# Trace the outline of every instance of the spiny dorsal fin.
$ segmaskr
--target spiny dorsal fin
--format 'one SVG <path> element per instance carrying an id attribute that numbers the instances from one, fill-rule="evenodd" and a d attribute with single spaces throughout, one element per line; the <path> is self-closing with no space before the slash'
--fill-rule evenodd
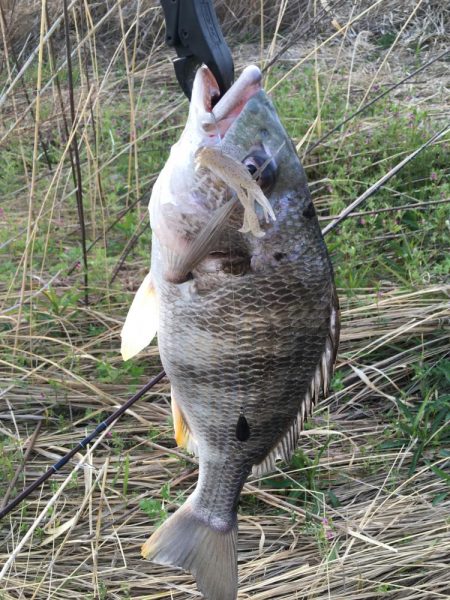
<path id="1" fill-rule="evenodd" d="M 334 290 L 332 301 L 329 328 L 324 350 L 311 380 L 310 387 L 302 399 L 297 416 L 284 436 L 269 453 L 261 463 L 253 466 L 252 475 L 259 477 L 275 470 L 275 461 L 289 462 L 297 446 L 298 440 L 305 421 L 311 413 L 313 408 L 317 402 L 321 393 L 326 396 L 332 375 L 339 339 L 339 305 L 336 290 Z"/>
<path id="2" fill-rule="evenodd" d="M 175 434 L 175 439 L 178 446 L 183 448 L 195 455 L 198 456 L 198 448 L 197 443 L 194 438 L 185 417 L 178 404 L 175 398 L 173 388 L 171 389 L 171 403 L 174 426 Z"/>
<path id="3" fill-rule="evenodd" d="M 121 353 L 124 360 L 131 358 L 138 353 L 152 341 L 157 331 L 158 325 L 158 315 L 159 313 L 157 295 L 151 277 L 151 272 L 144 279 L 135 296 L 131 305 L 121 332 Z"/>

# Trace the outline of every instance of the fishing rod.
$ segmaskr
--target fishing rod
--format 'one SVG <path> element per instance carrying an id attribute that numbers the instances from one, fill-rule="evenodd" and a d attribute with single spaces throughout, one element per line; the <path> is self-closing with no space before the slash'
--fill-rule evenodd
<path id="1" fill-rule="evenodd" d="M 157 376 L 152 379 L 115 412 L 102 422 L 87 436 L 58 461 L 54 464 L 42 475 L 26 488 L 13 500 L 0 510 L 0 520 L 6 516 L 10 512 L 39 486 L 64 467 L 75 454 L 81 450 L 86 448 L 88 444 L 109 426 L 113 423 L 147 392 L 166 376 L 164 369 Z"/>

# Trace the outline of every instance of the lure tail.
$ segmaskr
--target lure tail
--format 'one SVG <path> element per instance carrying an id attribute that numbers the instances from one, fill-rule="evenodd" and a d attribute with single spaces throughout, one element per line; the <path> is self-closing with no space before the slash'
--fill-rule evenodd
<path id="1" fill-rule="evenodd" d="M 207 522 L 195 513 L 195 508 L 192 501 L 188 501 L 153 534 L 142 547 L 142 556 L 158 564 L 179 567 L 191 572 L 196 579 L 198 588 L 204 595 L 207 600 L 235 600 L 237 596 L 237 520 L 231 528 L 223 528 L 212 522 Z"/>

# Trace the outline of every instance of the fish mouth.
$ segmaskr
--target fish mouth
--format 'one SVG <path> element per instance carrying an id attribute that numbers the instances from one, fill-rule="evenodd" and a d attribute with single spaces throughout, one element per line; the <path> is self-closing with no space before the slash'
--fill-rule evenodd
<path id="1" fill-rule="evenodd" d="M 220 97 L 220 89 L 214 76 L 208 66 L 204 65 L 199 68 L 195 77 L 191 101 L 191 107 L 195 112 L 199 121 L 199 125 L 204 134 L 211 140 L 223 138 L 230 127 L 239 116 L 247 103 L 253 96 L 261 90 L 262 75 L 260 69 L 254 65 L 246 67 L 234 84 L 224 95 Z"/>

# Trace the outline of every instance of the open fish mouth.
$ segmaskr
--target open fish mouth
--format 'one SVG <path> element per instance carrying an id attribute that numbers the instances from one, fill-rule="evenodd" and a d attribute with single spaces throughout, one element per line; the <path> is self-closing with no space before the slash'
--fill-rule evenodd
<path id="1" fill-rule="evenodd" d="M 248 66 L 228 91 L 221 98 L 219 87 L 213 74 L 207 66 L 203 65 L 198 71 L 195 78 L 191 101 L 191 106 L 199 120 L 198 124 L 206 137 L 212 140 L 223 138 L 230 127 L 239 116 L 247 103 L 253 96 L 261 90 L 262 75 L 260 69 L 254 65 Z"/>

